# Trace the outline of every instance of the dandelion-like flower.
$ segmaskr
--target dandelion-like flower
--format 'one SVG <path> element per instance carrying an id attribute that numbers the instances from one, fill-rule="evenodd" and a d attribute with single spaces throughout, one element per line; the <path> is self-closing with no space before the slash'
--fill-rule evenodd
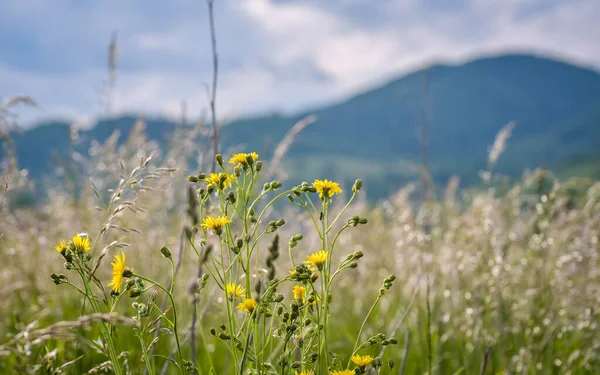
<path id="1" fill-rule="evenodd" d="M 89 237 L 76 234 L 72 239 L 72 244 L 76 253 L 83 253 L 91 250 L 91 246 Z"/>
<path id="2" fill-rule="evenodd" d="M 346 369 L 347 370 L 335 371 L 330 372 L 330 375 L 355 375 L 355 371 Z"/>
<path id="3" fill-rule="evenodd" d="M 244 295 L 245 294 L 245 290 L 241 285 L 237 285 L 234 283 L 230 283 L 226 284 L 226 294 L 232 297 L 240 297 Z"/>
<path id="4" fill-rule="evenodd" d="M 326 179 L 324 180 L 316 180 L 313 182 L 313 186 L 318 192 L 321 199 L 329 198 L 333 197 L 333 195 L 342 193 L 342 190 L 337 182 L 330 181 Z"/>
<path id="5" fill-rule="evenodd" d="M 203 221 L 201 225 L 204 228 L 212 230 L 215 234 L 220 235 L 224 226 L 232 222 L 227 216 L 223 215 L 221 216 L 216 217 L 218 218 L 210 217 L 206 217 Z"/>
<path id="6" fill-rule="evenodd" d="M 307 256 L 309 260 L 305 261 L 305 264 L 315 266 L 320 270 L 322 270 L 325 263 L 327 259 L 328 253 L 322 250 Z"/>
<path id="7" fill-rule="evenodd" d="M 210 173 L 210 175 L 206 177 L 206 181 L 207 181 L 209 186 L 213 186 L 218 189 L 222 189 L 231 188 L 233 179 L 232 178 L 229 174 L 222 172 L 218 173 Z M 222 179 L 224 181 L 221 183 Z"/>
<path id="8" fill-rule="evenodd" d="M 251 157 L 253 161 L 257 160 L 259 156 L 256 152 L 251 152 L 253 153 L 239 153 L 235 154 L 230 158 L 229 163 L 234 165 L 236 164 L 244 166 L 245 166 L 249 163 L 247 161 L 248 157 Z"/>
<path id="9" fill-rule="evenodd" d="M 126 273 L 127 269 L 125 265 L 125 255 L 122 251 L 121 255 L 116 254 L 112 263 L 112 281 L 108 285 L 109 287 L 112 286 L 115 292 L 119 292 L 123 283 L 123 280 Z"/>
<path id="10" fill-rule="evenodd" d="M 65 241 L 63 240 L 61 240 L 58 245 L 55 246 L 56 251 L 57 251 L 62 254 L 67 250 L 67 245 Z"/>
<path id="11" fill-rule="evenodd" d="M 311 370 L 304 370 L 299 372 L 297 371 L 296 370 L 295 375 L 314 375 L 314 372 Z"/>
<path id="12" fill-rule="evenodd" d="M 246 298 L 248 299 L 245 299 L 237 305 L 237 309 L 238 309 L 247 313 L 252 313 L 256 307 L 257 303 L 255 299 L 250 298 Z"/>
<path id="13" fill-rule="evenodd" d="M 363 368 L 370 364 L 374 359 L 371 355 L 366 355 L 362 356 L 357 354 L 351 357 L 351 361 L 361 368 Z"/>
<path id="14" fill-rule="evenodd" d="M 294 299 L 299 300 L 303 300 L 306 290 L 306 288 L 302 286 L 296 285 L 293 287 L 293 291 Z"/>

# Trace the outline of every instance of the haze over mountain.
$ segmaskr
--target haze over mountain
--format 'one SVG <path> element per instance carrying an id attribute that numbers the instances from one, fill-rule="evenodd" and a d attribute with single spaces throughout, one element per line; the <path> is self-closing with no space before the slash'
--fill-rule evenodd
<path id="1" fill-rule="evenodd" d="M 236 120 L 221 128 L 221 136 L 225 147 L 247 150 L 256 150 L 268 158 L 276 145 L 296 122 L 310 114 L 317 115 L 317 122 L 304 129 L 291 146 L 285 162 L 294 179 L 333 178 L 349 182 L 358 177 L 365 178 L 370 195 L 380 197 L 393 191 L 402 183 L 419 177 L 418 166 L 421 162 L 421 127 L 425 120 L 429 131 L 428 155 L 432 175 L 436 181 L 443 183 L 452 175 L 459 175 L 465 184 L 476 183 L 479 171 L 486 166 L 488 148 L 498 131 L 511 120 L 517 122 L 505 152 L 495 169 L 516 177 L 526 168 L 545 166 L 570 174 L 592 174 L 600 178 L 600 73 L 563 62 L 529 55 L 513 54 L 477 59 L 460 66 L 434 65 L 399 78 L 384 85 L 359 94 L 343 102 L 292 116 L 274 115 Z M 26 168 L 37 178 L 52 165 L 52 150 L 65 150 L 69 135 L 69 123 L 48 122 L 14 136 L 21 168 Z M 122 117 L 100 120 L 94 128 L 81 133 L 82 139 L 103 141 L 115 130 L 120 130 L 124 138 L 133 125 L 135 116 Z M 173 129 L 175 123 L 165 119 L 149 118 L 147 122 L 147 132 L 151 139 L 164 140 Z"/>

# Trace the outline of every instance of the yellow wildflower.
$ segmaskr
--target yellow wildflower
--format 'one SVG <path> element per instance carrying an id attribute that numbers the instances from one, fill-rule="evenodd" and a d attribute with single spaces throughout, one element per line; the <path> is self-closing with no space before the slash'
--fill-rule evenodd
<path id="1" fill-rule="evenodd" d="M 314 375 L 314 372 L 311 370 L 304 370 L 300 372 L 297 371 L 296 370 L 295 375 Z"/>
<path id="2" fill-rule="evenodd" d="M 67 250 L 67 245 L 64 240 L 61 240 L 58 245 L 55 246 L 55 248 L 58 252 L 62 254 L 63 253 Z"/>
<path id="3" fill-rule="evenodd" d="M 219 216 L 216 218 L 210 217 L 206 217 L 203 221 L 201 225 L 204 228 L 212 230 L 215 234 L 220 235 L 224 226 L 232 222 L 227 216 L 221 215 L 223 216 Z"/>
<path id="4" fill-rule="evenodd" d="M 342 370 L 340 371 L 334 371 L 330 372 L 330 375 L 355 375 L 355 372 L 352 370 Z"/>
<path id="5" fill-rule="evenodd" d="M 360 367 L 364 367 L 370 364 L 374 359 L 371 355 L 366 355 L 362 356 L 357 354 L 351 357 L 351 361 Z"/>
<path id="6" fill-rule="evenodd" d="M 304 264 L 315 266 L 320 270 L 322 270 L 324 264 L 325 264 L 328 254 L 326 251 L 321 250 L 308 256 L 308 260 L 304 262 L 306 263 Z"/>
<path id="7" fill-rule="evenodd" d="M 255 161 L 257 160 L 259 156 L 256 152 L 251 152 L 253 153 L 239 153 L 235 154 L 230 158 L 229 163 L 234 165 L 236 164 L 247 165 L 247 158 L 250 156 L 254 162 Z"/>
<path id="8" fill-rule="evenodd" d="M 234 283 L 230 283 L 226 284 L 226 294 L 232 297 L 240 297 L 244 295 L 245 294 L 245 290 L 241 285 L 237 285 Z"/>
<path id="9" fill-rule="evenodd" d="M 249 298 L 247 298 L 237 305 L 237 309 L 238 309 L 247 313 L 252 313 L 256 307 L 257 303 L 255 299 Z"/>
<path id="10" fill-rule="evenodd" d="M 206 178 L 206 182 L 207 180 L 209 186 L 213 186 L 218 189 L 222 189 L 231 188 L 233 179 L 232 178 L 229 174 L 222 172 L 218 173 L 212 173 L 208 176 Z M 223 183 L 221 184 L 222 179 Z"/>
<path id="11" fill-rule="evenodd" d="M 342 193 L 342 190 L 337 182 L 330 181 L 326 179 L 324 180 L 316 180 L 313 182 L 313 186 L 318 192 L 321 199 L 329 198 L 333 197 L 333 195 Z"/>
<path id="12" fill-rule="evenodd" d="M 81 253 L 86 252 L 91 250 L 90 240 L 89 237 L 85 236 L 75 235 L 72 239 L 72 243 L 76 252 Z"/>
<path id="13" fill-rule="evenodd" d="M 112 281 L 108 285 L 109 287 L 112 286 L 115 292 L 119 292 L 123 283 L 123 279 L 126 272 L 125 261 L 125 255 L 122 251 L 121 255 L 120 257 L 118 253 L 114 256 L 114 260 L 112 264 L 113 271 L 112 272 Z"/>
<path id="14" fill-rule="evenodd" d="M 303 300 L 304 298 L 305 293 L 306 289 L 305 287 L 297 285 L 296 284 L 293 288 L 293 291 L 294 299 L 299 300 Z"/>

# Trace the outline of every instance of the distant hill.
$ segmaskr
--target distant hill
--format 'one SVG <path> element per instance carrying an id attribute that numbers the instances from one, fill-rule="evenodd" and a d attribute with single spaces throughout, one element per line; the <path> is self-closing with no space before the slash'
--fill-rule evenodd
<path id="1" fill-rule="evenodd" d="M 318 121 L 308 127 L 298 136 L 290 149 L 285 162 L 296 179 L 327 177 L 349 182 L 358 177 L 364 177 L 371 196 L 381 197 L 396 189 L 399 184 L 418 178 L 421 159 L 420 129 L 425 117 L 429 130 L 429 154 L 431 172 L 436 182 L 443 183 L 452 175 L 459 175 L 465 184 L 478 182 L 478 171 L 486 167 L 487 151 L 499 129 L 513 119 L 517 124 L 496 169 L 508 175 L 518 176 L 524 168 L 543 166 L 561 169 L 563 173 L 592 173 L 598 178 L 600 158 L 600 73 L 556 60 L 526 55 L 503 55 L 475 60 L 459 66 L 437 65 L 405 75 L 382 86 L 361 93 L 343 102 L 292 116 L 274 115 L 236 120 L 222 127 L 221 136 L 226 146 L 236 146 L 270 155 L 276 145 L 296 122 L 310 114 L 317 115 Z M 34 177 L 43 174 L 51 160 L 52 150 L 66 147 L 69 129 L 66 123 L 51 122 L 42 124 L 15 137 L 21 167 L 28 168 Z M 94 128 L 82 133 L 83 138 L 104 140 L 116 129 L 127 135 L 136 117 L 124 116 L 119 118 L 100 120 Z M 166 119 L 148 119 L 147 128 L 150 138 L 163 141 L 175 125 Z"/>

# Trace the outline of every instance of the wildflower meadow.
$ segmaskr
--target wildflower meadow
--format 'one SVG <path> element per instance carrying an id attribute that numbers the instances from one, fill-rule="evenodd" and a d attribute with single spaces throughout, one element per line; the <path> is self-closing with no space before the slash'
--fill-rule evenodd
<path id="1" fill-rule="evenodd" d="M 252 151 L 200 156 L 191 134 L 175 133 L 170 147 L 164 151 L 145 137 L 141 121 L 121 145 L 116 134 L 103 144 L 94 143 L 87 158 L 74 157 L 56 169 L 62 184 L 47 182 L 46 193 L 35 205 L 15 204 L 20 194 L 37 192 L 27 177 L 13 170 L 2 210 L 0 251 L 3 261 L 0 277 L 0 372 L 5 373 L 86 374 L 335 374 L 594 374 L 600 367 L 598 238 L 600 230 L 600 183 L 590 180 L 559 180 L 546 170 L 530 171 L 520 181 L 509 183 L 491 173 L 480 187 L 461 191 L 452 182 L 432 200 L 415 199 L 422 187 L 418 182 L 402 187 L 387 200 L 376 203 L 365 200 L 363 192 L 370 182 L 358 179 L 348 187 L 325 176 L 310 182 L 278 180 L 269 160 Z"/>

